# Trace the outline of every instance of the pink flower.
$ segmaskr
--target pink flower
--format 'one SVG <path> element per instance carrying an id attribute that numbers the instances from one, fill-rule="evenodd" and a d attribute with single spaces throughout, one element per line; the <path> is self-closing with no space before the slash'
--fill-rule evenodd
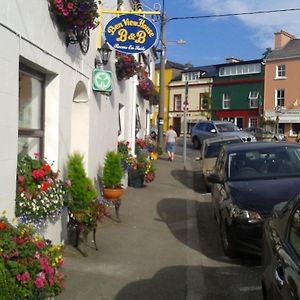
<path id="1" fill-rule="evenodd" d="M 45 176 L 45 172 L 42 170 L 34 170 L 31 175 L 33 175 L 31 176 L 35 179 L 40 179 L 44 177 Z"/>
<path id="2" fill-rule="evenodd" d="M 24 182 L 24 176 L 20 175 L 19 177 L 18 175 L 18 179 L 21 184 L 25 183 Z"/>
<path id="3" fill-rule="evenodd" d="M 73 9 L 74 5 L 72 2 L 68 2 L 67 5 L 68 10 L 69 9 Z"/>
<path id="4" fill-rule="evenodd" d="M 65 183 L 66 185 L 71 186 L 71 180 L 67 179 L 66 178 Z"/>
<path id="5" fill-rule="evenodd" d="M 47 274 L 51 274 L 55 271 L 54 270 L 51 266 L 47 265 L 47 267 L 46 265 L 44 269 Z"/>
<path id="6" fill-rule="evenodd" d="M 59 266 L 64 266 L 64 260 L 61 260 L 58 262 Z"/>
<path id="7" fill-rule="evenodd" d="M 40 154 L 38 153 L 34 153 L 34 157 L 37 159 L 39 159 L 40 158 Z M 60 1 L 61 1 L 62 0 L 60 0 Z"/>
<path id="8" fill-rule="evenodd" d="M 35 247 L 42 248 L 44 247 L 44 243 L 42 241 L 38 240 L 39 241 L 36 241 L 35 245 L 37 246 Z"/>
<path id="9" fill-rule="evenodd" d="M 48 178 L 47 181 L 50 185 L 54 183 L 53 179 L 52 178 Z"/>
<path id="10" fill-rule="evenodd" d="M 40 255 L 38 251 L 36 251 L 35 254 L 35 256 L 33 256 L 37 259 L 40 259 Z"/>
<path id="11" fill-rule="evenodd" d="M 61 0 L 55 0 L 56 5 L 57 4 L 59 4 L 63 1 Z"/>
<path id="12" fill-rule="evenodd" d="M 32 198 L 32 194 L 27 193 L 26 195 L 25 195 L 27 199 L 31 200 Z"/>
<path id="13" fill-rule="evenodd" d="M 30 280 L 30 274 L 28 272 L 24 272 L 26 273 L 16 275 L 16 279 L 19 281 L 26 282 Z"/>
<path id="14" fill-rule="evenodd" d="M 37 288 L 42 288 L 44 285 L 44 280 L 42 279 L 43 278 L 37 277 L 34 282 Z"/>
<path id="15" fill-rule="evenodd" d="M 64 9 L 63 8 L 62 13 L 64 16 L 68 16 L 69 14 L 68 10 Z"/>

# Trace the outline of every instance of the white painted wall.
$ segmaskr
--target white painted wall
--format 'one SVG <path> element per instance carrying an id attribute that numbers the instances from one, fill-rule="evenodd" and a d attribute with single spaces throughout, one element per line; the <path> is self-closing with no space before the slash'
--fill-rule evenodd
<path id="1" fill-rule="evenodd" d="M 0 82 L 0 136 L 1 140 L 0 155 L 0 212 L 7 209 L 9 218 L 14 215 L 14 206 L 16 179 L 17 149 L 18 135 L 18 91 L 19 61 L 24 62 L 46 75 L 46 82 L 45 97 L 46 101 L 45 136 L 45 155 L 50 161 L 55 160 L 55 166 L 63 171 L 67 158 L 71 151 L 78 149 L 85 154 L 86 169 L 90 177 L 95 180 L 99 172 L 101 173 L 104 156 L 107 150 L 116 149 L 118 137 L 118 115 L 119 103 L 123 104 L 125 118 L 124 139 L 134 141 L 135 103 L 139 103 L 143 114 L 150 104 L 137 96 L 137 77 L 119 83 L 114 74 L 113 91 L 111 96 L 106 96 L 92 91 L 92 74 L 97 45 L 97 30 L 91 31 L 90 42 L 90 48 L 87 54 L 82 54 L 78 44 L 66 47 L 64 34 L 59 32 L 49 13 L 46 0 L 10 0 L 0 2 L 0 36 L 2 43 L 0 50 L 0 68 L 2 75 Z M 62 223 L 51 235 L 55 243 L 63 240 L 61 232 L 66 224 Z M 103 69 L 115 72 L 115 56 L 113 51 L 110 61 Z M 104 9 L 115 9 L 109 0 L 102 1 Z M 103 15 L 103 26 L 114 16 L 108 15 Z M 142 127 L 146 124 L 145 117 L 141 114 Z M 141 132 L 146 132 L 144 127 Z"/>

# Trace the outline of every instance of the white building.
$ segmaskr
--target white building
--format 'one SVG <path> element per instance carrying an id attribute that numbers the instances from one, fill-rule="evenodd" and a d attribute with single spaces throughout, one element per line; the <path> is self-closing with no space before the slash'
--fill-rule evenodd
<path id="1" fill-rule="evenodd" d="M 96 180 L 97 174 L 101 173 L 104 156 L 107 150 L 116 149 L 118 140 L 129 140 L 133 143 L 136 135 L 136 113 L 139 112 L 140 125 L 137 136 L 144 137 L 149 131 L 150 116 L 149 102 L 141 98 L 137 92 L 137 76 L 118 82 L 115 75 L 115 53 L 113 49 L 110 61 L 102 69 L 113 71 L 113 90 L 110 96 L 92 91 L 92 73 L 97 52 L 97 36 L 101 30 L 96 29 L 90 32 L 90 45 L 87 54 L 82 53 L 78 43 L 66 46 L 64 33 L 59 31 L 56 23 L 49 13 L 47 0 L 29 0 L 23 1 L 11 0 L 0 2 L 0 35 L 2 42 L 0 49 L 0 68 L 2 76 L 0 83 L 0 135 L 2 142 L 0 153 L 0 212 L 5 209 L 8 213 L 8 217 L 14 217 L 15 201 L 17 155 L 22 149 L 28 151 L 31 155 L 35 152 L 42 152 L 47 159 L 56 162 L 54 166 L 63 172 L 65 163 L 69 154 L 76 150 L 84 154 L 86 170 L 91 179 Z M 50 235 L 57 243 L 61 238 L 62 224 Z M 101 1 L 104 9 L 117 9 L 117 1 L 114 6 L 109 0 Z M 151 62 L 150 69 L 154 71 L 154 57 L 151 51 L 147 51 Z M 105 22 L 115 16 L 108 14 L 104 14 L 101 27 L 105 26 Z M 129 1 L 125 1 L 124 6 L 130 8 Z"/>

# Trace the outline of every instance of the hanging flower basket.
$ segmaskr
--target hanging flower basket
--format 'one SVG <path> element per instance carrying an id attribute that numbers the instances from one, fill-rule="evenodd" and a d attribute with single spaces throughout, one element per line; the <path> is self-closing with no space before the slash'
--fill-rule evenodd
<path id="1" fill-rule="evenodd" d="M 139 65 L 138 63 L 132 54 L 126 54 L 118 52 L 116 52 L 116 63 L 115 63 L 117 79 L 120 80 L 124 79 L 128 79 L 133 76 L 137 74 L 139 69 Z"/>
<path id="2" fill-rule="evenodd" d="M 82 30 L 85 28 L 91 29 L 95 29 L 99 24 L 98 19 L 98 8 L 97 3 L 93 0 L 48 0 L 49 6 L 49 11 L 54 15 L 59 26 L 62 31 L 70 29 L 78 28 Z"/>
<path id="3" fill-rule="evenodd" d="M 144 99 L 149 100 L 153 98 L 157 93 L 154 87 L 154 84 L 152 80 L 148 78 L 141 78 L 143 79 L 139 79 L 139 83 L 137 87 L 140 94 Z"/>
<path id="4" fill-rule="evenodd" d="M 66 45 L 67 45 L 79 42 L 81 49 L 85 54 L 88 50 L 89 46 L 89 30 L 97 27 L 99 23 L 98 18 L 99 16 L 97 3 L 93 0 L 48 0 L 48 7 L 51 14 L 55 17 L 59 30 L 66 33 Z"/>

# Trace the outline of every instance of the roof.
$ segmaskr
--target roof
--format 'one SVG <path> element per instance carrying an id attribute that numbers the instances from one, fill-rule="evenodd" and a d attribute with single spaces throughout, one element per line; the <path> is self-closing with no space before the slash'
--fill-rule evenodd
<path id="1" fill-rule="evenodd" d="M 182 64 L 174 62 L 167 60 L 165 64 L 165 69 L 176 69 L 183 70 L 186 66 Z M 155 69 L 159 69 L 160 67 L 160 63 L 158 63 L 155 65 Z"/>
<path id="2" fill-rule="evenodd" d="M 294 40 L 289 41 L 286 45 L 281 48 L 275 49 L 270 52 L 266 57 L 266 61 L 268 61 L 280 59 L 295 58 L 300 57 L 300 39 L 292 39 Z"/>

